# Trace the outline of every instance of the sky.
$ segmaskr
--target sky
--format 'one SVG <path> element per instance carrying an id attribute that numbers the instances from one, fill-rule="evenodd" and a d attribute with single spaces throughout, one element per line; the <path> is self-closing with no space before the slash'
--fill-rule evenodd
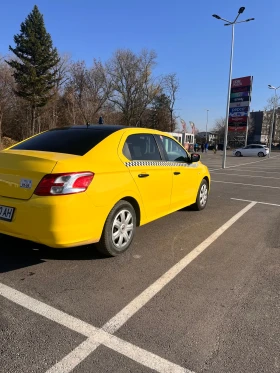
<path id="1" fill-rule="evenodd" d="M 273 92 L 267 88 L 268 84 L 280 86 L 280 58 L 278 22 L 280 11 L 280 0 L 263 1 L 259 0 L 191 0 L 143 0 L 139 1 L 123 0 L 36 0 L 10 0 L 1 0 L 0 55 L 8 55 L 10 45 L 14 46 L 13 38 L 20 30 L 20 25 L 36 4 L 43 15 L 47 30 L 51 35 L 54 45 L 60 53 L 69 53 L 73 61 L 84 60 L 90 66 L 94 58 L 100 59 L 104 62 L 110 58 L 116 49 L 128 48 L 138 53 L 144 48 L 157 51 L 157 65 L 155 71 L 155 76 L 172 73 L 176 73 L 180 83 L 180 89 L 175 106 L 176 114 L 186 121 L 189 130 L 189 121 L 193 121 L 198 129 L 204 131 L 206 127 L 207 109 L 209 110 L 208 130 L 213 128 L 216 119 L 225 117 L 231 41 L 231 27 L 225 27 L 223 21 L 213 18 L 211 14 L 217 14 L 226 19 L 233 21 L 240 7 L 246 8 L 240 19 L 255 18 L 255 21 L 240 24 L 235 27 L 235 40 L 233 62 L 233 78 L 253 75 L 253 83 L 251 109 L 255 111 L 262 110 Z"/>

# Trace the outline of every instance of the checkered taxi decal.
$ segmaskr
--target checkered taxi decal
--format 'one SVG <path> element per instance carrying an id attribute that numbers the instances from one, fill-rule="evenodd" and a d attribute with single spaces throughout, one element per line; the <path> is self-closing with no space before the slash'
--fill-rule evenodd
<path id="1" fill-rule="evenodd" d="M 128 162 L 125 162 L 125 166 L 128 167 L 147 166 L 157 166 L 176 167 L 183 167 L 194 168 L 198 167 L 198 163 L 189 164 L 181 162 L 163 161 L 132 161 Z"/>

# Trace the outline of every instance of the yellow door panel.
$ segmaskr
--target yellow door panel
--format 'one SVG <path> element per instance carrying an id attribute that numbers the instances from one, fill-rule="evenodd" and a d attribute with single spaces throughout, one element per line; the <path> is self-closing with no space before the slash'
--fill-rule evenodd
<path id="1" fill-rule="evenodd" d="M 186 206 L 194 203 L 195 202 L 198 189 L 198 173 L 199 167 L 198 162 L 190 165 L 183 165 L 179 164 L 172 167 L 173 179 L 173 183 L 171 203 L 171 210 L 175 210 Z"/>
<path id="2" fill-rule="evenodd" d="M 199 163 L 189 163 L 190 157 L 186 151 L 178 142 L 169 137 L 161 135 L 156 137 L 164 153 L 166 158 L 169 162 L 172 167 L 173 183 L 172 189 L 171 204 L 171 211 L 178 209 L 191 204 L 195 202 L 198 186 L 198 181 Z"/>
<path id="3" fill-rule="evenodd" d="M 172 175 L 171 166 L 166 162 L 162 161 L 161 155 L 154 137 L 152 134 L 144 134 L 139 133 L 131 135 L 125 136 L 120 144 L 120 157 L 126 165 L 136 184 L 142 199 L 148 221 L 153 220 L 169 213 L 170 207 L 172 184 Z"/>

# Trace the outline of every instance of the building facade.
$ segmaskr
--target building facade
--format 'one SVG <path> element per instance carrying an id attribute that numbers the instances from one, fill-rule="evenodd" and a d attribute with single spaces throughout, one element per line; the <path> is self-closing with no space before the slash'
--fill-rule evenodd
<path id="1" fill-rule="evenodd" d="M 271 110 L 269 111 L 260 111 L 254 112 L 254 111 L 250 113 L 250 118 L 252 129 L 248 135 L 248 143 L 261 143 L 268 144 L 269 140 L 270 130 L 273 119 L 273 111 Z M 272 144 L 276 145 L 280 143 L 280 107 L 276 111 L 276 116 L 275 121 L 273 127 L 273 139 Z"/>
<path id="2" fill-rule="evenodd" d="M 205 143 L 206 139 L 206 135 L 207 135 L 208 142 L 211 143 L 209 144 L 216 143 L 217 141 L 217 134 L 213 132 L 207 132 L 206 134 L 206 131 L 204 132 L 199 132 L 196 134 L 196 138 L 199 139 L 203 140 Z"/>

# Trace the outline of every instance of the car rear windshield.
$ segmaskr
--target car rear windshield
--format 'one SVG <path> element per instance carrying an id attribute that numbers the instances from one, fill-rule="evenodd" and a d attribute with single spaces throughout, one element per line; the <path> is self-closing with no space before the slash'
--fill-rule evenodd
<path id="1" fill-rule="evenodd" d="M 12 147 L 12 150 L 29 150 L 51 152 L 62 153 L 82 156 L 93 148 L 113 132 L 110 130 L 101 130 L 88 128 L 76 129 L 67 128 L 63 129 L 58 129 L 47 131 L 25 141 Z"/>

